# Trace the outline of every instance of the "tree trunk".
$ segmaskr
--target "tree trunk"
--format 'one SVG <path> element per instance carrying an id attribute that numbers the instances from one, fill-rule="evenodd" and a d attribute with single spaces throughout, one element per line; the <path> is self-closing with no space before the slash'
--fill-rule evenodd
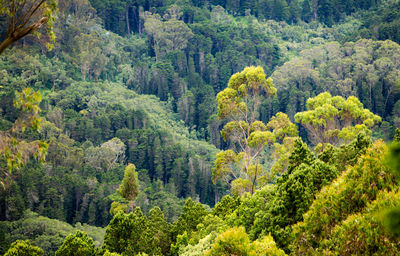
<path id="1" fill-rule="evenodd" d="M 219 199 L 218 196 L 218 191 L 216 183 L 214 186 L 214 198 L 215 204 L 217 204 Z"/>
<path id="2" fill-rule="evenodd" d="M 126 20 L 127 32 L 129 36 L 131 33 L 130 27 L 129 16 L 129 7 L 127 6 L 125 10 L 126 18 Z"/>
<path id="3" fill-rule="evenodd" d="M 15 42 L 13 38 L 9 37 L 8 37 L 1 43 L 0 48 L 0 55 L 13 43 Z"/>
<path id="4" fill-rule="evenodd" d="M 313 0 L 313 16 L 314 20 L 317 20 L 318 16 L 318 0 Z"/>
<path id="5" fill-rule="evenodd" d="M 40 28 L 43 24 L 47 23 L 48 19 L 47 17 L 44 17 L 39 20 L 33 24 L 25 28 L 19 28 L 10 32 L 8 37 L 1 43 L 0 48 L 0 55 L 13 43 L 17 41 L 27 35 Z"/>

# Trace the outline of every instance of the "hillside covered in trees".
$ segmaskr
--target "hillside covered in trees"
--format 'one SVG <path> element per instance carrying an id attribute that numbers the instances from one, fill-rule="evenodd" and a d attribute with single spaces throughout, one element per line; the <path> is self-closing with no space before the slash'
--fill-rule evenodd
<path id="1" fill-rule="evenodd" d="M 184 0 L 0 0 L 0 255 L 89 255 L 93 256 L 146 255 L 400 255 L 400 250 L 400 44 L 400 0 L 249 0 L 212 0 L 206 1 Z"/>

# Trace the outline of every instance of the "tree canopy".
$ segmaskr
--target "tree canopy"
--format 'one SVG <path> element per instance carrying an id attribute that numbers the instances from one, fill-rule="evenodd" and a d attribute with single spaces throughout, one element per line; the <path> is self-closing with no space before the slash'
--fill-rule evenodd
<path id="1" fill-rule="evenodd" d="M 307 111 L 298 113 L 295 116 L 295 120 L 306 128 L 309 134 L 309 138 L 314 145 L 321 143 L 330 143 L 336 145 L 340 144 L 344 141 L 350 141 L 360 133 L 363 132 L 370 132 L 370 128 L 381 122 L 381 118 L 367 109 L 363 109 L 363 105 L 356 97 L 351 96 L 346 99 L 340 96 L 332 97 L 330 93 L 326 92 L 307 100 Z"/>

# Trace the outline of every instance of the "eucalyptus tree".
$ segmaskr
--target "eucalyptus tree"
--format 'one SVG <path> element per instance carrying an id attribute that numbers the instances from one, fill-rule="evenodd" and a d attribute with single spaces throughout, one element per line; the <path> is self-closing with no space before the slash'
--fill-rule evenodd
<path id="1" fill-rule="evenodd" d="M 370 129 L 380 122 L 381 122 L 381 118 L 367 109 L 363 109 L 363 105 L 356 97 L 351 96 L 346 99 L 340 96 L 333 97 L 330 93 L 326 92 L 307 100 L 307 111 L 302 112 L 295 114 L 295 120 L 306 128 L 311 142 L 316 145 L 320 143 L 329 143 L 335 145 L 354 139 L 359 133 L 364 132 L 370 133 Z"/>
<path id="2" fill-rule="evenodd" d="M 242 72 L 234 74 L 229 81 L 228 87 L 217 95 L 218 109 L 218 115 L 220 119 L 225 119 L 229 121 L 224 127 L 221 133 L 225 140 L 230 140 L 238 153 L 231 149 L 218 153 L 213 170 L 213 182 L 223 178 L 228 180 L 234 177 L 232 184 L 233 193 L 242 194 L 246 192 L 254 193 L 259 178 L 263 171 L 258 159 L 268 143 L 274 142 L 275 138 L 274 134 L 267 130 L 266 125 L 262 122 L 257 120 L 257 116 L 262 97 L 276 95 L 276 89 L 272 83 L 272 79 L 267 79 L 262 67 L 252 67 L 245 68 Z"/>

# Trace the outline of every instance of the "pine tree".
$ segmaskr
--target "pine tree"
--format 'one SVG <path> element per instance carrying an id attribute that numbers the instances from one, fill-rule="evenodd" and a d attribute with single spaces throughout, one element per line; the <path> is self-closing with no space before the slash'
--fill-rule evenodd
<path id="1" fill-rule="evenodd" d="M 128 201 L 129 201 L 132 209 L 133 209 L 134 205 L 134 201 L 139 193 L 139 190 L 138 175 L 136 171 L 135 172 L 136 168 L 134 164 L 129 164 L 125 169 L 124 177 L 117 192 L 124 198 Z"/>
<path id="2" fill-rule="evenodd" d="M 78 230 L 75 234 L 71 234 L 66 237 L 61 247 L 56 251 L 55 255 L 58 256 L 90 256 L 95 255 L 96 251 L 96 249 L 92 238 L 87 235 L 86 233 L 79 231 Z"/>

